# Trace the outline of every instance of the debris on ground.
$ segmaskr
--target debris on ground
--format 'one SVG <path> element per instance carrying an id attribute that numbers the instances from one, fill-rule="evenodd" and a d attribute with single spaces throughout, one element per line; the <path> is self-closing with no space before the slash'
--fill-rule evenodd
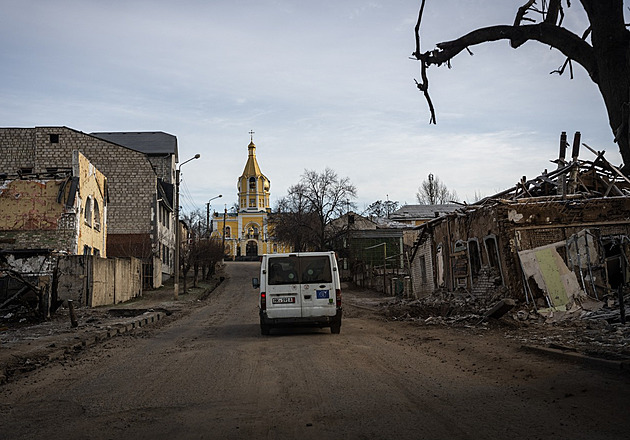
<path id="1" fill-rule="evenodd" d="M 579 352 L 591 356 L 614 360 L 630 360 L 630 325 L 622 322 L 618 298 L 608 297 L 592 308 L 585 302 L 583 307 L 574 307 L 567 311 L 544 309 L 537 309 L 535 304 L 520 303 L 512 299 L 495 297 L 487 298 L 476 297 L 465 291 L 460 292 L 444 292 L 421 299 L 393 297 L 381 302 L 378 311 L 389 320 L 414 322 L 423 325 L 438 325 L 478 329 L 497 328 L 503 330 L 506 338 L 516 340 L 525 345 L 541 345 L 546 347 Z M 623 301 L 625 313 L 629 312 L 630 295 L 626 295 Z"/>

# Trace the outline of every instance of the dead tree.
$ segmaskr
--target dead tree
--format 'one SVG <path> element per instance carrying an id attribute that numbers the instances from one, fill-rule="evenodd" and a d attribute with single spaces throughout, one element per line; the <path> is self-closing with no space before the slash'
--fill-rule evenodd
<path id="1" fill-rule="evenodd" d="M 430 123 L 436 123 L 434 107 L 429 95 L 427 69 L 432 65 L 450 65 L 450 60 L 464 50 L 470 51 L 469 47 L 483 43 L 501 40 L 509 40 L 511 47 L 516 48 L 531 40 L 548 45 L 564 54 L 568 59 L 560 68 L 550 73 L 563 74 L 568 66 L 572 76 L 572 62 L 577 63 L 583 67 L 597 86 L 604 101 L 611 129 L 625 165 L 623 173 L 627 174 L 630 170 L 630 110 L 630 32 L 626 29 L 623 13 L 623 0 L 579 0 L 587 15 L 590 24 L 582 35 L 577 35 L 562 26 L 564 15 L 563 2 L 570 8 L 571 0 L 542 0 L 538 2 L 529 0 L 518 9 L 513 25 L 499 25 L 477 29 L 454 40 L 438 43 L 433 50 L 422 52 L 420 46 L 420 27 L 426 0 L 422 0 L 415 31 L 416 47 L 412 55 L 421 64 L 421 80 L 416 82 L 418 89 L 423 92 L 428 104 L 431 115 Z"/>

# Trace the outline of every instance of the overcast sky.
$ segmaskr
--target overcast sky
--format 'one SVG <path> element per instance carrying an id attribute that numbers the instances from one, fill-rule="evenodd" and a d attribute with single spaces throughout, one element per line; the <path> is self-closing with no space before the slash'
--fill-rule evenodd
<path id="1" fill-rule="evenodd" d="M 430 125 L 427 104 L 413 82 L 419 75 L 419 64 L 409 59 L 414 47 L 414 31 L 420 0 L 184 0 L 172 1 L 150 0 L 0 0 L 0 127 L 66 126 L 86 133 L 98 131 L 164 131 L 178 137 L 180 162 L 200 153 L 201 158 L 182 166 L 182 204 L 185 211 L 202 208 L 210 198 L 222 193 L 224 198 L 211 202 L 214 210 L 236 202 L 236 182 L 246 164 L 249 131 L 253 129 L 259 165 L 271 182 L 272 204 L 308 169 L 321 171 L 328 167 L 352 181 L 358 189 L 358 211 L 377 199 L 414 203 L 418 185 L 432 172 L 466 201 L 511 187 L 523 176 L 535 177 L 557 157 L 560 132 L 581 131 L 583 142 L 607 152 L 606 157 L 615 164 L 621 163 L 598 91 L 582 68 L 574 64 L 574 78 L 548 74 L 565 62 L 561 54 L 533 41 L 515 51 L 504 41 L 471 48 L 475 56 L 462 53 L 452 61 L 452 68 L 429 68 L 430 90 L 437 111 L 437 125 Z M 423 51 L 483 25 L 510 24 L 523 0 L 427 0 L 422 31 Z M 565 17 L 565 26 L 581 35 L 588 25 L 579 2 L 573 2 Z M 582 151 L 583 159 L 593 159 L 592 153 Z"/>

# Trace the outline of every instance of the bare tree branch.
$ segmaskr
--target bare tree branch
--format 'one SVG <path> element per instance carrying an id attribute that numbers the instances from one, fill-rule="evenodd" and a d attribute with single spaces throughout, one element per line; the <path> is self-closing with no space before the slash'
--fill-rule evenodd
<path id="1" fill-rule="evenodd" d="M 440 65 L 450 60 L 467 47 L 483 43 L 505 39 L 518 42 L 534 40 L 551 46 L 577 62 L 585 68 L 594 82 L 597 82 L 597 70 L 592 48 L 589 44 L 571 32 L 563 28 L 545 23 L 519 26 L 499 25 L 477 29 L 455 40 L 443 42 L 436 45 L 439 49 L 421 54 L 421 60 L 428 64 Z"/>

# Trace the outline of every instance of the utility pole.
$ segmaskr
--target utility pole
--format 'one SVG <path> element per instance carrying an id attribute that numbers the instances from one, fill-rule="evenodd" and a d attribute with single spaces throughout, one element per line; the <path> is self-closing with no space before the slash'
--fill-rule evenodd
<path id="1" fill-rule="evenodd" d="M 223 196 L 221 194 L 217 196 L 210 199 L 207 203 L 207 224 L 206 222 L 207 230 L 207 234 L 208 238 L 210 238 L 210 234 L 212 231 L 210 221 L 210 202 L 215 199 L 220 198 Z"/>
<path id="2" fill-rule="evenodd" d="M 224 212 L 223 223 L 222 246 L 224 258 L 225 258 L 225 242 L 226 226 L 227 206 L 228 205 L 224 205 Z"/>
<path id="3" fill-rule="evenodd" d="M 176 170 L 175 195 L 175 243 L 175 256 L 174 279 L 174 299 L 178 300 L 179 290 L 180 256 L 181 239 L 179 216 L 179 198 L 180 176 L 180 170 L 183 165 L 191 161 L 200 157 L 200 154 L 196 154 L 195 156 L 187 160 L 179 165 Z"/>
<path id="4" fill-rule="evenodd" d="M 176 170 L 176 185 L 175 198 L 176 196 L 175 205 L 175 243 L 176 241 L 175 249 L 175 253 L 174 260 L 175 258 L 174 279 L 174 299 L 177 300 L 179 292 L 180 251 L 180 245 L 181 239 L 180 235 L 179 212 L 179 197 L 180 175 L 180 171 L 179 166 Z"/>

